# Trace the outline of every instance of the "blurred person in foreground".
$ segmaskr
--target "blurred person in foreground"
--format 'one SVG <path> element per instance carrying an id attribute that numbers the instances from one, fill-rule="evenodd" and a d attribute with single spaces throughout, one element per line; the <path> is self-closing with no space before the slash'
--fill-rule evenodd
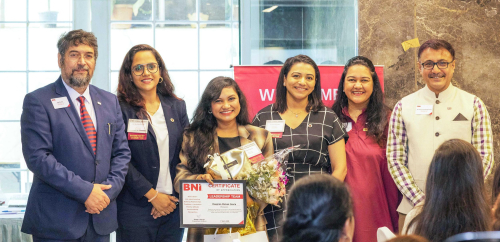
<path id="1" fill-rule="evenodd" d="M 473 145 L 460 139 L 452 139 L 441 144 L 436 151 L 429 168 L 425 191 L 426 197 L 424 201 L 416 206 L 409 212 L 404 224 L 403 233 L 420 235 L 433 242 L 440 242 L 456 234 L 467 232 L 489 231 L 491 227 L 491 210 L 486 198 L 482 161 L 479 154 Z"/>
<path id="2" fill-rule="evenodd" d="M 320 174 L 305 177 L 298 180 L 292 188 L 287 201 L 287 213 L 282 228 L 282 235 L 281 242 L 303 242 L 307 241 L 322 242 L 347 242 L 352 241 L 354 230 L 354 220 L 352 208 L 352 201 L 347 186 L 331 175 Z"/>

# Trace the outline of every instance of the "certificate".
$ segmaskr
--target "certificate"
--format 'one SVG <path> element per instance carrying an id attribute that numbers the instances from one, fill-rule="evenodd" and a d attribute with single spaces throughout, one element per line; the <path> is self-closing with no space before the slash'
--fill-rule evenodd
<path id="1" fill-rule="evenodd" d="M 224 227 L 244 227 L 246 220 L 246 185 L 244 180 L 214 180 L 214 186 L 203 180 L 181 180 L 180 185 L 181 189 L 180 194 L 180 227 L 184 228 L 195 227 L 215 228 Z"/>

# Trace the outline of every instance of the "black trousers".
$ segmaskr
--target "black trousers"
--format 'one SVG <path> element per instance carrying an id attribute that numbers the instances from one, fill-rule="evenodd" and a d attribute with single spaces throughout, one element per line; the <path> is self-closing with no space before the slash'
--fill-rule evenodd
<path id="1" fill-rule="evenodd" d="M 162 241 L 175 242 L 181 242 L 184 233 L 184 229 L 180 227 L 179 207 L 177 207 L 171 214 L 155 219 L 150 214 L 152 209 L 152 205 L 144 207 L 137 206 L 123 202 L 118 202 L 118 219 L 119 227 L 117 231 L 117 242 L 134 242 L 139 241 L 148 242 L 158 242 Z"/>

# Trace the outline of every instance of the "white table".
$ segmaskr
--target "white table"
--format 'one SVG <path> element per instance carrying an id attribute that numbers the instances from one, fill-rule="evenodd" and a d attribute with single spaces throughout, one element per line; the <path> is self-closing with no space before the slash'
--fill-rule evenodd
<path id="1" fill-rule="evenodd" d="M 0 241 L 5 242 L 32 242 L 32 236 L 21 232 L 22 221 L 23 223 L 24 212 L 19 214 L 0 214 Z M 7 207 L 0 207 L 1 211 L 7 210 Z"/>

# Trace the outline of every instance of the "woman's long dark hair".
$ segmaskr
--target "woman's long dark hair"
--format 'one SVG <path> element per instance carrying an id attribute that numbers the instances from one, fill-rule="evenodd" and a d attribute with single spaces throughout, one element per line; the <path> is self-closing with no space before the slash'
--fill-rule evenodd
<path id="1" fill-rule="evenodd" d="M 495 202 L 497 198 L 500 193 L 500 165 L 497 165 L 495 169 L 492 187 L 492 203 L 496 203 Z"/>
<path id="2" fill-rule="evenodd" d="M 348 98 L 344 91 L 344 84 L 348 70 L 351 66 L 360 65 L 367 67 L 370 71 L 373 82 L 373 91 L 370 97 L 367 109 L 366 108 L 368 130 L 367 134 L 375 138 L 380 147 L 385 147 L 387 139 L 386 130 L 388 122 L 388 115 L 390 110 L 384 103 L 384 96 L 379 79 L 372 62 L 368 58 L 361 56 L 357 56 L 350 59 L 345 66 L 339 83 L 338 90 L 339 94 L 332 107 L 333 111 L 335 112 L 342 122 L 347 122 L 347 118 L 342 111 L 344 108 L 348 107 Z"/>
<path id="3" fill-rule="evenodd" d="M 339 241 L 343 232 L 344 226 L 347 220 L 352 218 L 353 214 L 351 197 L 346 185 L 330 175 L 322 174 L 324 175 L 313 175 L 302 178 L 294 184 L 287 200 L 287 211 L 285 220 L 283 226 L 283 233 L 282 242 L 303 242 L 307 241 L 324 242 L 334 242 Z"/>
<path id="4" fill-rule="evenodd" d="M 476 149 L 468 142 L 458 139 L 452 139 L 439 146 L 435 153 L 432 161 L 430 165 L 426 182 L 425 195 L 425 201 L 421 213 L 416 216 L 410 223 L 408 228 L 415 224 L 415 229 L 414 234 L 420 235 L 432 241 L 440 242 L 453 235 L 465 232 L 482 231 L 486 231 L 490 230 L 491 223 L 490 205 L 487 203 L 484 183 L 482 161 L 480 156 Z"/>
<path id="5" fill-rule="evenodd" d="M 193 174 L 201 174 L 205 173 L 205 169 L 203 167 L 207 160 L 207 156 L 214 153 L 213 146 L 215 135 L 215 130 L 217 127 L 217 121 L 211 112 L 211 106 L 212 102 L 218 99 L 223 89 L 227 87 L 232 87 L 238 95 L 240 106 L 240 112 L 236 118 L 236 122 L 240 125 L 245 125 L 249 124 L 249 117 L 247 101 L 243 93 L 236 82 L 232 78 L 219 76 L 210 81 L 204 91 L 195 112 L 190 125 L 184 132 L 184 134 L 188 141 L 195 141 L 193 142 L 187 142 L 186 153 L 188 157 L 188 167 Z"/>
<path id="6" fill-rule="evenodd" d="M 324 105 L 321 99 L 321 87 L 320 74 L 319 69 L 315 62 L 309 57 L 305 55 L 296 55 L 298 56 L 291 57 L 286 60 L 280 72 L 278 80 L 276 87 L 276 100 L 273 106 L 273 111 L 276 111 L 280 113 L 284 113 L 288 109 L 286 97 L 287 93 L 287 89 L 284 85 L 284 80 L 287 76 L 292 66 L 297 63 L 303 63 L 311 65 L 315 71 L 315 76 L 316 80 L 313 92 L 308 96 L 308 105 L 306 106 L 306 110 L 308 113 L 311 109 L 314 112 L 318 112 Z"/>
<path id="7" fill-rule="evenodd" d="M 492 187 L 492 202 L 495 209 L 493 214 L 494 220 L 492 224 L 492 229 L 496 231 L 500 231 L 500 178 L 500 165 L 497 165 L 495 169 Z"/>
<path id="8" fill-rule="evenodd" d="M 157 94 L 165 96 L 170 96 L 179 99 L 174 93 L 174 87 L 169 76 L 163 60 L 159 53 L 151 46 L 145 44 L 141 44 L 133 47 L 128 51 L 123 61 L 119 74 L 119 80 L 117 90 L 117 96 L 119 101 L 127 103 L 135 109 L 139 118 L 148 117 L 147 113 L 144 106 L 144 99 L 133 82 L 132 65 L 134 57 L 139 51 L 151 51 L 158 63 L 160 75 L 163 78 L 163 82 L 157 84 Z"/>

